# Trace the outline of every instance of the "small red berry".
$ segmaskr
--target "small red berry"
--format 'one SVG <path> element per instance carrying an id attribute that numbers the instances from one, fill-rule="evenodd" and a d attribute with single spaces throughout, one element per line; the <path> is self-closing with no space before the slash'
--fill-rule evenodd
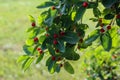
<path id="1" fill-rule="evenodd" d="M 50 34 L 46 34 L 46 37 L 50 36 L 48 35 Z"/>
<path id="2" fill-rule="evenodd" d="M 50 28 L 46 27 L 45 30 L 48 31 L 49 29 Z"/>
<path id="3" fill-rule="evenodd" d="M 56 57 L 54 56 L 52 56 L 52 60 L 55 61 L 56 59 Z"/>
<path id="4" fill-rule="evenodd" d="M 60 50 L 56 49 L 56 52 L 59 53 L 59 51 Z"/>
<path id="5" fill-rule="evenodd" d="M 60 34 L 62 36 L 66 35 L 65 34 L 65 32 L 61 31 Z"/>
<path id="6" fill-rule="evenodd" d="M 102 27 L 100 30 L 101 33 L 104 33 L 105 31 Z"/>
<path id="7" fill-rule="evenodd" d="M 86 8 L 88 5 L 88 4 L 89 3 L 85 2 L 81 5 Z"/>
<path id="8" fill-rule="evenodd" d="M 102 23 L 102 18 L 101 19 L 100 17 L 99 22 Z"/>
<path id="9" fill-rule="evenodd" d="M 83 41 L 82 37 L 79 41 L 82 43 Z"/>
<path id="10" fill-rule="evenodd" d="M 63 64 L 60 64 L 60 67 L 63 67 Z"/>
<path id="11" fill-rule="evenodd" d="M 40 49 L 42 48 L 37 48 L 38 51 L 42 50 Z"/>
<path id="12" fill-rule="evenodd" d="M 58 35 L 56 34 L 53 35 L 54 38 L 58 38 Z"/>
<path id="13" fill-rule="evenodd" d="M 38 42 L 38 38 L 36 36 L 34 39 L 34 42 Z"/>
<path id="14" fill-rule="evenodd" d="M 58 61 L 62 60 L 61 56 L 60 58 L 59 56 L 57 60 Z"/>
<path id="15" fill-rule="evenodd" d="M 77 46 L 78 49 L 80 49 L 80 46 Z"/>
<path id="16" fill-rule="evenodd" d="M 120 19 L 120 14 L 119 14 L 115 17 L 118 19 Z"/>
<path id="17" fill-rule="evenodd" d="M 52 6 L 51 9 L 54 10 L 57 8 L 54 6 Z"/>
<path id="18" fill-rule="evenodd" d="M 43 52 L 44 51 L 40 50 L 39 53 L 42 54 Z"/>
<path id="19" fill-rule="evenodd" d="M 32 27 L 35 27 L 36 26 L 35 22 L 32 22 Z"/>
<path id="20" fill-rule="evenodd" d="M 107 27 L 107 30 L 110 30 L 111 28 L 111 26 L 109 24 Z"/>
<path id="21" fill-rule="evenodd" d="M 58 42 L 59 41 L 55 40 L 53 42 L 54 45 L 58 44 Z"/>
<path id="22" fill-rule="evenodd" d="M 101 23 L 100 26 L 103 27 L 104 25 L 105 24 Z"/>

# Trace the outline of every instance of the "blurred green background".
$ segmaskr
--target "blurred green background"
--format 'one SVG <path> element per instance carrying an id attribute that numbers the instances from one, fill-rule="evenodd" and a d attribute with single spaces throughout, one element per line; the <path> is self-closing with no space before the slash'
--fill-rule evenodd
<path id="1" fill-rule="evenodd" d="M 39 14 L 40 14 L 41 10 L 39 10 L 35 7 L 44 1 L 47 1 L 45 0 L 0 0 L 0 80 L 83 80 L 83 76 L 84 76 L 83 72 L 81 73 L 80 65 L 80 61 L 77 61 L 72 64 L 77 66 L 74 66 L 75 70 L 75 74 L 73 75 L 67 73 L 63 68 L 59 74 L 54 74 L 52 75 L 48 73 L 47 69 L 44 64 L 44 60 L 39 64 L 35 65 L 33 64 L 30 69 L 25 72 L 21 69 L 21 64 L 16 63 L 17 58 L 21 55 L 25 54 L 22 49 L 22 47 L 27 37 L 27 35 L 25 32 L 28 27 L 31 27 L 28 17 L 27 17 L 29 14 L 34 16 L 36 19 Z"/>

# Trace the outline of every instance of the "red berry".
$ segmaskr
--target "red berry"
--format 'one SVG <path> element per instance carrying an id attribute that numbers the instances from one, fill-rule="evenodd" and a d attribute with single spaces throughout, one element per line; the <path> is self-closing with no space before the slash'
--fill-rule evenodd
<path id="1" fill-rule="evenodd" d="M 42 50 L 40 49 L 42 48 L 37 48 L 38 51 Z"/>
<path id="2" fill-rule="evenodd" d="M 65 34 L 65 32 L 61 31 L 60 34 L 62 36 L 66 35 Z"/>
<path id="3" fill-rule="evenodd" d="M 110 30 L 111 28 L 111 26 L 109 24 L 107 27 L 107 30 Z"/>
<path id="4" fill-rule="evenodd" d="M 77 46 L 78 49 L 80 49 L 80 46 Z"/>
<path id="5" fill-rule="evenodd" d="M 40 50 L 39 53 L 42 54 L 43 52 L 44 51 Z"/>
<path id="6" fill-rule="evenodd" d="M 58 35 L 56 34 L 53 35 L 54 38 L 58 38 Z"/>
<path id="7" fill-rule="evenodd" d="M 88 4 L 89 3 L 85 2 L 81 5 L 86 8 L 88 5 Z"/>
<path id="8" fill-rule="evenodd" d="M 50 36 L 48 35 L 50 34 L 46 34 L 46 37 Z"/>
<path id="9" fill-rule="evenodd" d="M 115 17 L 118 19 L 120 19 L 120 14 L 119 14 Z"/>
<path id="10" fill-rule="evenodd" d="M 35 27 L 36 26 L 35 22 L 32 22 L 32 26 Z"/>
<path id="11" fill-rule="evenodd" d="M 59 53 L 59 51 L 60 50 L 56 49 L 56 52 Z"/>
<path id="12" fill-rule="evenodd" d="M 54 56 L 52 56 L 52 60 L 55 61 L 56 57 Z"/>
<path id="13" fill-rule="evenodd" d="M 53 5 L 51 9 L 54 10 L 57 8 L 54 6 Z"/>
<path id="14" fill-rule="evenodd" d="M 50 30 L 48 29 L 50 28 L 46 27 L 46 31 Z"/>
<path id="15" fill-rule="evenodd" d="M 53 42 L 54 45 L 58 44 L 58 42 L 59 41 L 55 40 Z"/>
<path id="16" fill-rule="evenodd" d="M 57 61 L 58 59 L 58 61 L 62 60 L 61 57 L 58 57 Z"/>
<path id="17" fill-rule="evenodd" d="M 105 31 L 102 27 L 100 30 L 101 33 L 104 33 Z"/>
<path id="18" fill-rule="evenodd" d="M 101 19 L 100 17 L 99 22 L 102 23 L 102 18 Z"/>
<path id="19" fill-rule="evenodd" d="M 34 39 L 34 42 L 38 42 L 38 38 L 36 36 Z"/>
<path id="20" fill-rule="evenodd" d="M 82 37 L 79 41 L 82 43 L 83 41 Z"/>

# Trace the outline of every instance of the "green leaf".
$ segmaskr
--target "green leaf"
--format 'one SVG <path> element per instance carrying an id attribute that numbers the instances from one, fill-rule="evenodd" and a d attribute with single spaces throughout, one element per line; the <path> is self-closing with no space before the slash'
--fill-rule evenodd
<path id="1" fill-rule="evenodd" d="M 65 48 L 64 43 L 62 40 L 58 40 L 58 44 L 55 45 L 56 48 L 59 49 L 60 52 L 65 52 Z"/>
<path id="2" fill-rule="evenodd" d="M 32 57 L 30 57 L 26 59 L 22 65 L 23 70 L 25 71 L 29 68 L 31 64 L 34 60 L 34 58 Z"/>
<path id="3" fill-rule="evenodd" d="M 69 62 L 65 62 L 64 64 L 64 68 L 68 73 L 73 74 L 74 74 L 74 70 L 72 66 Z"/>
<path id="4" fill-rule="evenodd" d="M 39 8 L 45 8 L 56 5 L 54 3 L 49 1 L 50 2 L 45 2 L 41 4 L 38 6 L 36 7 Z"/>
<path id="5" fill-rule="evenodd" d="M 102 4 L 106 7 L 109 8 L 116 2 L 118 1 L 116 0 L 102 0 Z"/>
<path id="6" fill-rule="evenodd" d="M 45 20 L 45 24 L 49 26 L 51 26 L 56 15 L 57 11 L 58 10 L 50 10 L 49 9 L 48 16 Z"/>
<path id="7" fill-rule="evenodd" d="M 119 27 L 120 25 L 120 19 L 116 19 L 116 22 Z"/>
<path id="8" fill-rule="evenodd" d="M 75 19 L 73 20 L 78 21 L 83 17 L 84 12 L 85 14 L 86 8 L 82 7 L 80 7 L 76 13 Z"/>
<path id="9" fill-rule="evenodd" d="M 49 52 L 53 57 L 55 55 L 55 51 L 51 45 L 47 44 L 47 47 Z"/>
<path id="10" fill-rule="evenodd" d="M 39 37 L 39 43 L 42 44 L 46 38 L 46 37 L 47 36 L 43 35 Z"/>
<path id="11" fill-rule="evenodd" d="M 39 56 L 36 61 L 36 65 L 37 64 L 43 59 L 44 53 L 43 53 L 40 55 Z"/>
<path id="12" fill-rule="evenodd" d="M 51 57 L 49 57 L 46 62 L 46 66 L 48 66 L 51 60 Z"/>
<path id="13" fill-rule="evenodd" d="M 62 40 L 68 42 L 66 43 L 75 44 L 79 41 L 79 36 L 78 38 L 77 33 L 72 32 L 68 31 L 68 33 L 67 31 L 63 37 L 61 37 Z"/>
<path id="14" fill-rule="evenodd" d="M 89 37 L 84 41 L 85 44 L 89 44 L 96 40 L 100 35 L 99 30 L 94 30 L 94 31 L 90 33 Z"/>
<path id="15" fill-rule="evenodd" d="M 40 30 L 40 28 L 36 28 L 30 32 L 29 37 L 29 38 L 33 38 L 37 36 L 39 34 Z"/>
<path id="16" fill-rule="evenodd" d="M 105 33 L 107 34 L 101 34 L 100 38 L 101 42 L 101 43 L 103 47 L 106 51 L 110 51 L 110 50 L 112 46 L 112 39 L 109 33 Z"/>
<path id="17" fill-rule="evenodd" d="M 114 17 L 114 15 L 112 14 L 108 14 L 103 17 L 108 20 L 115 18 Z"/>
<path id="18" fill-rule="evenodd" d="M 30 32 L 35 29 L 34 28 L 34 27 L 31 27 L 27 29 L 26 32 Z"/>
<path id="19" fill-rule="evenodd" d="M 33 39 L 27 39 L 26 41 L 26 45 L 31 46 L 35 43 L 34 42 Z"/>
<path id="20" fill-rule="evenodd" d="M 101 13 L 99 9 L 97 8 L 93 8 L 93 13 L 95 17 L 97 17 L 101 16 Z"/>
<path id="21" fill-rule="evenodd" d="M 35 20 L 33 16 L 30 15 L 28 16 L 30 21 L 33 22 L 35 22 Z"/>
<path id="22" fill-rule="evenodd" d="M 89 4 L 87 8 L 89 9 L 90 8 L 96 8 L 98 5 L 98 3 L 93 2 L 89 2 Z"/>
<path id="23" fill-rule="evenodd" d="M 20 56 L 17 60 L 17 63 L 19 63 L 27 59 L 28 58 L 30 57 L 26 55 L 24 55 Z"/>
<path id="24" fill-rule="evenodd" d="M 48 68 L 48 70 L 52 75 L 55 71 L 55 65 L 56 61 L 52 61 L 52 59 L 49 63 Z"/>
<path id="25" fill-rule="evenodd" d="M 59 73 L 61 68 L 60 65 L 61 64 L 56 64 L 56 72 Z"/>
<path id="26" fill-rule="evenodd" d="M 28 55 L 31 55 L 33 51 L 33 48 L 29 46 L 25 45 L 23 47 L 24 52 Z"/>
<path id="27" fill-rule="evenodd" d="M 75 53 L 74 48 L 75 47 L 66 47 L 66 51 L 62 54 L 62 56 L 69 60 L 74 60 L 75 61 L 79 59 L 80 58 L 79 54 Z"/>

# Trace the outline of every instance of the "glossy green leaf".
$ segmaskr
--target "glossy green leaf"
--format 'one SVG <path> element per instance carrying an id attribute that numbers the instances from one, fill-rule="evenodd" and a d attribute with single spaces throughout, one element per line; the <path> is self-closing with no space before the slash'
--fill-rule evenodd
<path id="1" fill-rule="evenodd" d="M 17 63 L 21 62 L 27 59 L 28 58 L 30 57 L 26 55 L 24 55 L 20 56 L 17 60 Z"/>
<path id="2" fill-rule="evenodd" d="M 47 44 L 47 47 L 49 52 L 52 56 L 55 55 L 55 51 L 52 46 L 52 45 Z"/>
<path id="3" fill-rule="evenodd" d="M 103 17 L 108 20 L 115 18 L 114 17 L 114 15 L 112 14 L 108 14 Z"/>
<path id="4" fill-rule="evenodd" d="M 33 22 L 35 22 L 35 20 L 33 16 L 30 15 L 28 16 L 30 21 Z"/>
<path id="5" fill-rule="evenodd" d="M 57 11 L 58 10 L 50 10 L 49 9 L 48 16 L 45 20 L 45 24 L 49 26 L 51 26 L 56 15 Z"/>
<path id="6" fill-rule="evenodd" d="M 68 73 L 73 74 L 74 74 L 74 70 L 72 66 L 69 62 L 65 62 L 64 64 L 64 68 Z"/>
<path id="7" fill-rule="evenodd" d="M 55 71 L 55 65 L 56 61 L 53 61 L 51 60 L 48 66 L 48 70 L 52 75 Z"/>
<path id="8" fill-rule="evenodd" d="M 116 0 L 102 0 L 102 4 L 106 7 L 109 8 L 116 2 L 118 1 Z"/>
<path id="9" fill-rule="evenodd" d="M 37 8 L 45 8 L 56 5 L 54 3 L 49 1 L 50 2 L 45 2 L 37 6 Z"/>
<path id="10" fill-rule="evenodd" d="M 74 60 L 75 61 L 79 59 L 80 58 L 79 54 L 75 53 L 74 48 L 72 47 L 67 47 L 66 50 L 62 55 L 64 57 L 69 60 Z"/>
<path id="11" fill-rule="evenodd" d="M 46 66 L 48 66 L 51 60 L 51 57 L 49 57 L 46 62 Z"/>
<path id="12" fill-rule="evenodd" d="M 40 30 L 40 28 L 36 28 L 29 33 L 29 38 L 33 38 L 37 36 L 39 34 Z"/>
<path id="13" fill-rule="evenodd" d="M 34 60 L 34 58 L 32 57 L 30 57 L 26 59 L 22 65 L 23 70 L 25 71 L 29 68 L 31 64 Z"/>
<path id="14" fill-rule="evenodd" d="M 93 13 L 95 17 L 97 17 L 101 16 L 101 13 L 99 9 L 97 8 L 93 8 Z"/>
<path id="15" fill-rule="evenodd" d="M 60 52 L 65 52 L 65 46 L 63 41 L 62 40 L 58 40 L 58 44 L 55 45 L 56 48 L 59 49 Z"/>
<path id="16" fill-rule="evenodd" d="M 116 19 L 116 22 L 119 27 L 120 27 L 120 19 Z"/>
<path id="17" fill-rule="evenodd" d="M 94 30 L 94 31 L 90 33 L 89 37 L 84 41 L 85 44 L 89 44 L 96 40 L 100 35 L 99 30 Z"/>
<path id="18" fill-rule="evenodd" d="M 31 55 L 33 51 L 33 48 L 29 46 L 25 45 L 23 47 L 24 52 L 28 55 Z"/>
<path id="19" fill-rule="evenodd" d="M 56 64 L 56 72 L 59 73 L 61 68 L 60 65 L 61 64 Z"/>
<path id="20" fill-rule="evenodd" d="M 101 43 L 103 47 L 106 51 L 110 51 L 110 50 L 112 46 L 112 39 L 109 33 L 105 33 L 107 34 L 101 34 L 100 38 L 101 42 Z"/>
<path id="21" fill-rule="evenodd" d="M 31 46 L 35 43 L 34 42 L 33 39 L 27 39 L 26 41 L 26 45 Z"/>
<path id="22" fill-rule="evenodd" d="M 81 7 L 77 10 L 76 15 L 74 20 L 77 21 L 79 21 L 83 16 L 84 12 L 85 14 L 86 9 L 87 8 Z"/>
<path id="23" fill-rule="evenodd" d="M 79 36 L 78 38 L 77 33 L 72 32 L 68 31 L 68 33 L 67 31 L 63 37 L 61 37 L 62 40 L 68 42 L 66 43 L 75 44 L 79 41 Z"/>
<path id="24" fill-rule="evenodd" d="M 39 37 L 39 43 L 42 44 L 46 38 L 46 37 L 47 36 L 43 35 Z"/>
<path id="25" fill-rule="evenodd" d="M 36 61 L 36 65 L 37 64 L 43 59 L 44 53 L 43 53 L 40 55 L 39 56 Z"/>

